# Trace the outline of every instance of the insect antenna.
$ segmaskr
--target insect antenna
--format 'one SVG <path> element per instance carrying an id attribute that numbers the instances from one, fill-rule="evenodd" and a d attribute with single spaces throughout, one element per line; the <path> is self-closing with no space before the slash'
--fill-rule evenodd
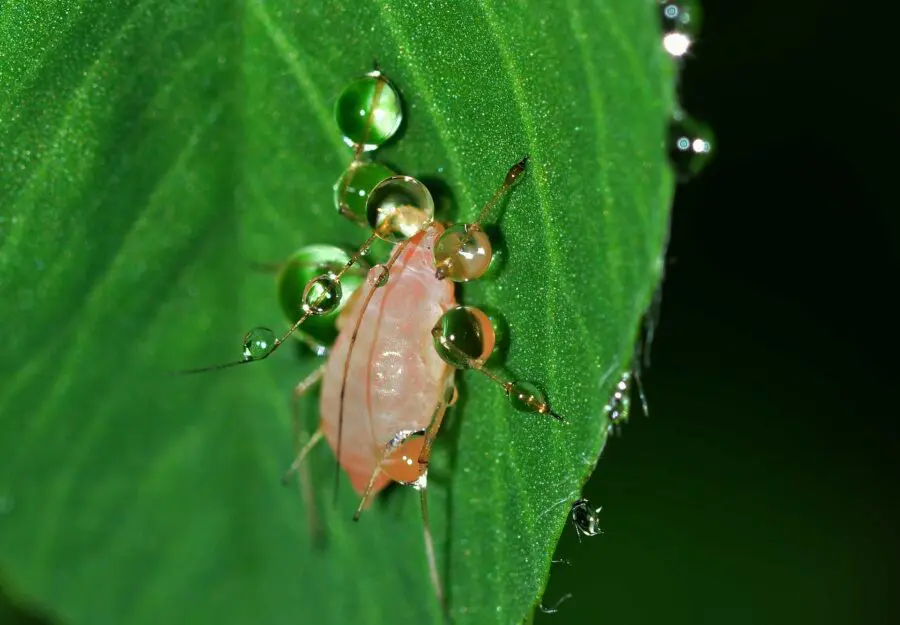
<path id="1" fill-rule="evenodd" d="M 303 302 L 302 307 L 303 313 L 281 337 L 277 337 L 271 329 L 261 327 L 255 328 L 244 335 L 242 359 L 210 366 L 181 370 L 172 373 L 176 375 L 182 375 L 209 372 L 246 364 L 266 359 L 281 347 L 294 332 L 306 321 L 312 317 L 326 314 L 335 310 L 341 302 L 342 296 L 341 279 L 368 251 L 372 244 L 378 237 L 378 232 L 373 232 L 358 250 L 350 258 L 337 273 L 331 272 L 323 273 L 307 282 L 302 297 Z"/>
<path id="2" fill-rule="evenodd" d="M 472 225 L 478 228 L 489 213 L 491 209 L 516 182 L 525 172 L 530 156 L 526 154 L 523 158 L 510 168 L 504 180 L 481 210 L 478 217 Z"/>

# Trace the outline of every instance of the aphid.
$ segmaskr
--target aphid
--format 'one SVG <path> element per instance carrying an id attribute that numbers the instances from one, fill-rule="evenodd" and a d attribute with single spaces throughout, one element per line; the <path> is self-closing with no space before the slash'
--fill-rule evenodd
<path id="1" fill-rule="evenodd" d="M 573 503 L 571 513 L 574 526 L 579 536 L 593 536 L 603 533 L 599 526 L 599 514 L 603 506 L 593 509 L 586 499 L 579 499 Z"/>
<path id="2" fill-rule="evenodd" d="M 280 267 L 278 283 L 282 306 L 293 324 L 281 338 L 266 328 L 255 328 L 245 336 L 242 360 L 192 371 L 207 371 L 265 359 L 294 334 L 328 360 L 293 389 L 295 434 L 299 449 L 284 478 L 302 469 L 309 451 L 324 438 L 334 452 L 339 469 L 343 469 L 361 500 L 353 518 L 357 520 L 373 496 L 394 480 L 419 490 L 427 560 L 432 583 L 443 606 L 443 595 L 428 518 L 427 481 L 430 455 L 448 406 L 455 402 L 454 371 L 473 368 L 501 387 L 515 410 L 563 419 L 553 411 L 542 392 L 531 382 L 504 379 L 484 367 L 494 348 L 494 329 L 488 316 L 477 308 L 457 304 L 453 282 L 467 282 L 482 277 L 492 261 L 492 246 L 481 226 L 495 204 L 517 183 L 526 171 L 527 156 L 514 164 L 473 222 L 445 226 L 433 220 L 434 203 L 428 188 L 414 177 L 397 174 L 366 156 L 395 135 L 403 115 L 398 90 L 377 68 L 349 85 L 337 100 L 336 118 L 345 141 L 354 151 L 353 161 L 335 184 L 335 204 L 340 214 L 372 230 L 370 238 L 352 255 L 331 246 L 305 247 Z M 301 427 L 296 400 L 321 381 L 320 424 L 304 444 L 299 446 Z M 388 260 L 365 270 L 364 256 L 376 238 L 396 244 Z M 333 323 L 338 329 L 332 348 L 326 345 L 334 336 Z"/>

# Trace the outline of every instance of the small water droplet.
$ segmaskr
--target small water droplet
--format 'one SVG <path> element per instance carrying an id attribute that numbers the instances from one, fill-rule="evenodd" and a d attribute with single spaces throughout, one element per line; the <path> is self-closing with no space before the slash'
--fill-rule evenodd
<path id="1" fill-rule="evenodd" d="M 663 47 L 668 54 L 676 58 L 682 58 L 689 52 L 700 31 L 701 14 L 696 4 L 689 0 L 658 0 L 661 18 L 663 34 Z"/>
<path id="2" fill-rule="evenodd" d="M 302 296 L 304 312 L 314 315 L 324 315 L 336 309 L 341 302 L 342 294 L 341 285 L 335 274 L 327 273 L 318 276 L 309 281 Z"/>
<path id="3" fill-rule="evenodd" d="M 243 356 L 245 360 L 258 360 L 266 357 L 274 350 L 277 345 L 277 339 L 274 333 L 271 329 L 264 327 L 256 327 L 246 333 L 243 339 Z"/>
<path id="4" fill-rule="evenodd" d="M 385 264 L 375 264 L 369 271 L 367 277 L 367 282 L 375 288 L 380 288 L 386 285 L 389 280 L 389 270 Z"/>
<path id="5" fill-rule="evenodd" d="M 546 399 L 542 392 L 532 383 L 525 381 L 517 381 L 507 384 L 507 395 L 510 403 L 514 409 L 521 412 L 532 413 L 539 412 L 542 406 L 546 405 Z"/>
<path id="6" fill-rule="evenodd" d="M 679 181 L 685 182 L 693 178 L 705 168 L 714 153 L 714 137 L 708 126 L 691 118 L 682 111 L 678 111 L 673 116 L 669 130 L 669 156 L 671 164 Z"/>
<path id="7" fill-rule="evenodd" d="M 599 526 L 599 516 L 602 506 L 595 509 L 590 506 L 588 500 L 584 499 L 580 499 L 573 503 L 571 513 L 572 519 L 579 536 L 593 536 L 603 533 Z"/>
<path id="8" fill-rule="evenodd" d="M 608 427 L 609 431 L 615 431 L 619 429 L 621 425 L 627 422 L 630 412 L 631 403 L 630 396 L 632 373 L 629 369 L 628 371 L 624 372 L 617 383 L 613 392 L 604 409 L 608 420 Z"/>

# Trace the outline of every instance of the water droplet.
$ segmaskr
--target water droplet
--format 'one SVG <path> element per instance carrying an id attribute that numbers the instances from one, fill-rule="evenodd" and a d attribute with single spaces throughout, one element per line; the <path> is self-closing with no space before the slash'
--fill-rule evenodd
<path id="1" fill-rule="evenodd" d="M 632 374 L 630 370 L 623 373 L 604 409 L 608 420 L 608 430 L 613 431 L 621 427 L 621 425 L 627 422 L 630 412 L 631 403 L 630 396 Z"/>
<path id="2" fill-rule="evenodd" d="M 322 274 L 336 274 L 347 264 L 351 257 L 350 253 L 337 246 L 322 244 L 303 246 L 293 254 L 282 266 L 276 284 L 281 308 L 288 322 L 292 324 L 305 314 L 303 294 L 310 281 Z M 311 338 L 321 345 L 331 345 L 337 336 L 336 319 L 354 291 L 362 284 L 365 277 L 365 268 L 355 264 L 343 274 L 341 281 L 342 296 L 339 306 L 330 313 L 309 317 L 293 335 L 305 345 L 304 336 Z"/>
<path id="3" fill-rule="evenodd" d="M 340 304 L 342 297 L 342 286 L 335 274 L 327 273 L 313 278 L 306 286 L 302 297 L 304 312 L 314 315 L 324 315 L 335 311 Z"/>
<path id="4" fill-rule="evenodd" d="M 392 137 L 398 129 L 402 120 L 402 108 L 399 93 L 383 73 L 376 70 L 356 80 L 346 87 L 338 99 L 335 110 L 335 117 L 345 143 L 354 148 L 360 147 L 364 152 L 374 150 Z"/>
<path id="5" fill-rule="evenodd" d="M 468 368 L 472 362 L 479 364 L 484 362 L 494 349 L 495 335 L 492 324 L 483 311 L 473 307 L 458 306 L 445 311 L 432 330 L 435 348 L 439 356 L 449 364 L 460 369 Z"/>
<path id="6" fill-rule="evenodd" d="M 266 357 L 274 350 L 277 344 L 277 339 L 274 333 L 271 329 L 264 327 L 256 327 L 245 334 L 243 340 L 243 356 L 245 360 L 258 360 Z"/>
<path id="7" fill-rule="evenodd" d="M 700 31 L 701 14 L 697 4 L 688 0 L 659 0 L 663 34 L 663 46 L 667 53 L 676 58 L 682 58 L 689 52 Z"/>
<path id="8" fill-rule="evenodd" d="M 571 512 L 572 520 L 579 535 L 590 536 L 594 536 L 602 533 L 599 527 L 599 513 L 603 507 L 599 507 L 594 510 L 586 499 L 580 499 L 573 503 Z"/>
<path id="9" fill-rule="evenodd" d="M 372 190 L 382 181 L 394 175 L 393 171 L 380 163 L 368 162 L 353 162 L 334 185 L 334 199 L 336 208 L 341 214 L 363 226 L 368 226 L 366 207 L 367 199 Z"/>
<path id="10" fill-rule="evenodd" d="M 366 203 L 367 223 L 381 239 L 391 242 L 403 241 L 413 236 L 430 223 L 434 214 L 434 203 L 430 192 L 424 184 L 411 176 L 393 176 L 378 183 L 368 196 Z"/>
<path id="11" fill-rule="evenodd" d="M 389 280 L 389 270 L 387 266 L 383 264 L 377 264 L 371 268 L 367 276 L 367 282 L 375 288 L 380 288 L 386 285 Z"/>
<path id="12" fill-rule="evenodd" d="M 457 282 L 465 282 L 479 278 L 486 272 L 490 265 L 492 258 L 492 250 L 489 238 L 483 230 L 469 224 L 455 224 L 446 229 L 439 238 L 434 248 L 433 253 L 436 270 L 436 278 L 441 279 L 447 278 Z"/>
<path id="13" fill-rule="evenodd" d="M 708 126 L 689 117 L 684 112 L 678 111 L 673 116 L 669 130 L 670 139 L 669 154 L 670 161 L 680 182 L 688 181 L 699 173 L 707 165 L 713 154 L 714 146 L 714 137 Z"/>
<path id="14" fill-rule="evenodd" d="M 508 382 L 506 387 L 507 395 L 510 403 L 514 409 L 520 412 L 533 413 L 541 412 L 546 409 L 546 400 L 544 394 L 532 383 L 525 381 Z"/>
<path id="15" fill-rule="evenodd" d="M 385 450 L 385 456 L 380 467 L 391 479 L 400 483 L 414 486 L 417 484 L 426 485 L 427 464 L 423 465 L 418 462 L 426 441 L 423 431 L 402 431 L 391 440 Z"/>

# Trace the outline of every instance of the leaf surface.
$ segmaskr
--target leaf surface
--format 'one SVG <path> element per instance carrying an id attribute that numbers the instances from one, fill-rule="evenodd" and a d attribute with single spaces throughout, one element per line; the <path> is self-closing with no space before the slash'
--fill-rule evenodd
<path id="1" fill-rule="evenodd" d="M 321 548 L 311 544 L 302 498 L 278 480 L 292 458 L 289 390 L 318 363 L 285 348 L 263 363 L 204 375 L 172 377 L 166 371 L 235 359 L 243 332 L 255 325 L 283 328 L 271 279 L 250 269 L 252 263 L 277 261 L 308 242 L 359 245 L 366 234 L 334 213 L 331 187 L 351 158 L 333 120 L 332 105 L 345 84 L 377 61 L 401 90 L 407 110 L 401 138 L 379 152 L 379 159 L 410 175 L 444 181 L 459 221 L 472 220 L 514 161 L 529 153 L 529 174 L 490 219 L 502 235 L 497 277 L 464 286 L 461 301 L 502 313 L 509 327 L 503 372 L 538 384 L 570 425 L 514 412 L 498 388 L 474 372 L 459 376 L 460 400 L 440 438 L 429 491 L 439 559 L 455 623 L 520 623 L 539 601 L 566 518 L 606 439 L 605 402 L 629 360 L 640 319 L 661 276 L 672 186 L 664 149 L 666 120 L 672 108 L 673 68 L 661 49 L 654 2 L 356 2 L 298 3 L 285 1 L 7 3 L 0 10 L 0 315 L 5 324 L 0 361 L 0 569 L 11 593 L 72 624 L 440 622 L 425 564 L 417 497 L 402 489 L 387 493 L 354 525 L 355 498 L 344 479 L 336 506 L 331 503 L 332 454 L 325 446 L 314 451 L 310 464 L 327 541 Z M 311 428 L 317 419 L 316 399 L 302 403 Z"/>

